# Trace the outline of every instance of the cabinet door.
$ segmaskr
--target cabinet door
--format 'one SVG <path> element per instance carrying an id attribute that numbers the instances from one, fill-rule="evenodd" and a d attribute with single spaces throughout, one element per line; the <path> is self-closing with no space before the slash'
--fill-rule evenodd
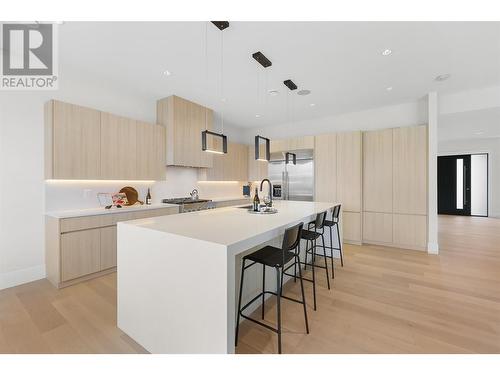
<path id="1" fill-rule="evenodd" d="M 393 142 L 394 162 L 393 166 L 394 170 L 393 201 L 394 213 L 407 214 L 416 214 L 425 215 L 427 212 L 427 126 L 422 126 L 399 128 L 393 130 Z"/>
<path id="2" fill-rule="evenodd" d="M 80 277 L 89 274 L 100 271 L 100 229 L 93 229 L 61 234 L 61 266 L 62 272 L 61 281 L 65 281 Z"/>
<path id="3" fill-rule="evenodd" d="M 248 178 L 248 157 L 247 146 L 245 145 L 234 143 L 228 143 L 228 154 L 226 155 L 224 176 L 224 180 L 229 181 L 246 181 Z"/>
<path id="4" fill-rule="evenodd" d="M 92 109 L 57 101 L 52 101 L 52 124 L 47 124 L 47 126 L 52 128 L 52 145 L 46 144 L 46 147 L 52 147 L 53 169 L 52 178 L 57 179 L 100 179 L 100 112 Z"/>
<path id="5" fill-rule="evenodd" d="M 258 160 L 255 159 L 255 145 L 250 145 L 252 146 L 247 146 L 248 150 L 248 181 L 260 181 L 265 178 L 268 178 L 268 161 Z M 261 145 L 259 153 L 265 154 L 265 145 Z"/>
<path id="6" fill-rule="evenodd" d="M 342 216 L 342 224 L 341 222 L 343 236 L 343 240 L 348 242 L 361 243 L 362 238 L 361 231 L 361 213 L 357 212 L 351 212 L 343 211 Z"/>
<path id="7" fill-rule="evenodd" d="M 137 154 L 136 161 L 137 179 L 144 180 L 162 180 L 165 178 L 166 164 L 166 152 L 165 148 L 166 142 L 165 128 L 164 126 L 142 122 L 137 122 L 136 133 L 136 146 Z"/>
<path id="8" fill-rule="evenodd" d="M 131 119 L 122 117 L 107 113 L 101 113 L 101 179 L 128 179 L 130 180 L 137 179 L 136 174 L 136 121 Z"/>
<path id="9" fill-rule="evenodd" d="M 100 270 L 108 269 L 116 266 L 117 262 L 117 226 L 111 226 L 109 227 L 105 227 L 100 229 Z"/>
<path id="10" fill-rule="evenodd" d="M 365 242 L 391 244 L 393 241 L 393 213 L 383 213 L 363 212 L 363 241 Z"/>
<path id="11" fill-rule="evenodd" d="M 362 165 L 361 132 L 357 131 L 355 132 L 337 133 L 337 200 L 342 204 L 342 208 L 347 211 L 361 212 L 361 197 L 362 179 L 361 175 Z"/>
<path id="12" fill-rule="evenodd" d="M 337 146 L 336 134 L 323 134 L 315 137 L 315 149 L 314 153 L 315 157 L 315 200 L 325 202 L 336 202 L 337 190 L 336 182 L 337 168 L 337 156 L 336 152 Z"/>
<path id="13" fill-rule="evenodd" d="M 393 221 L 394 244 L 402 248 L 409 248 L 425 250 L 427 246 L 427 216 L 423 215 L 410 215 L 394 214 Z"/>
<path id="14" fill-rule="evenodd" d="M 363 136 L 363 210 L 371 212 L 388 213 L 393 213 L 393 133 L 392 129 L 385 129 L 385 130 L 365 132 Z"/>
<path id="15" fill-rule="evenodd" d="M 212 129 L 213 113 L 211 110 L 182 98 L 174 96 L 171 100 L 169 111 L 173 111 L 172 123 L 166 126 L 173 126 L 172 133 L 173 138 L 172 147 L 174 148 L 172 164 L 184 166 L 208 168 L 212 167 L 212 163 L 213 155 L 202 150 L 201 132 L 206 129 Z"/>

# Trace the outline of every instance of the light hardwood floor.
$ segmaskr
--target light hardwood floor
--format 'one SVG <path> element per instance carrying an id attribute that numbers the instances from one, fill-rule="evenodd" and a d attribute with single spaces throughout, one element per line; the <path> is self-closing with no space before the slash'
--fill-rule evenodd
<path id="1" fill-rule="evenodd" d="M 318 311 L 309 310 L 310 335 L 305 334 L 301 306 L 288 301 L 283 301 L 283 353 L 500 353 L 500 219 L 441 216 L 440 221 L 440 256 L 431 256 L 422 252 L 372 246 L 345 245 L 345 267 L 336 267 L 336 277 L 331 292 L 326 289 L 324 275 L 320 273 L 318 293 Z M 0 353 L 144 353 L 143 349 L 116 327 L 116 274 L 112 274 L 57 291 L 45 280 L 39 281 L 0 291 Z M 276 334 L 245 321 L 241 326 L 238 353 L 275 353 L 277 349 Z M 266 321 L 275 322 L 274 303 L 267 303 Z M 291 283 L 286 289 L 286 294 L 297 295 L 298 285 Z M 310 285 L 306 285 L 306 298 L 312 302 Z"/>

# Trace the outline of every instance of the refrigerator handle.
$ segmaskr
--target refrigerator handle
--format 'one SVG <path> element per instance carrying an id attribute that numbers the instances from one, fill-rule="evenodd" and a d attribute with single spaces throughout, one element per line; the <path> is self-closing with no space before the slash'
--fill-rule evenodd
<path id="1" fill-rule="evenodd" d="M 282 171 L 282 176 L 281 180 L 282 184 L 281 189 L 281 198 L 282 200 L 286 200 L 286 182 L 285 173 L 286 172 Z"/>
<path id="2" fill-rule="evenodd" d="M 287 186 L 287 198 L 285 199 L 289 200 L 289 175 L 287 170 L 285 173 L 286 174 Z"/>

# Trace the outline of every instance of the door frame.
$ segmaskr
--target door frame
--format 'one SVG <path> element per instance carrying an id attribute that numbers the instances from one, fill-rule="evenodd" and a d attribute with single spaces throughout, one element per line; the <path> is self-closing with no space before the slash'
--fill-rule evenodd
<path id="1" fill-rule="evenodd" d="M 437 157 L 441 156 L 445 156 L 474 155 L 482 155 L 487 154 L 487 216 L 479 215 L 469 215 L 475 217 L 489 217 L 489 213 L 491 212 L 490 201 L 491 203 L 491 191 L 492 193 L 491 184 L 491 179 L 490 177 L 492 172 L 490 160 L 491 150 L 480 149 L 476 151 L 460 151 L 442 152 L 438 153 Z M 437 164 L 436 168 L 437 170 Z M 437 159 L 436 162 L 437 163 Z"/>

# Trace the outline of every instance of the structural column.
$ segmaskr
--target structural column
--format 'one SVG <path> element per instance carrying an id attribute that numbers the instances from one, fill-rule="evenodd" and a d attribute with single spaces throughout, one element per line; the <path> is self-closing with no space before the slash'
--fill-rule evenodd
<path id="1" fill-rule="evenodd" d="M 438 118 L 439 114 L 438 109 L 438 97 L 437 92 L 430 92 L 428 95 L 428 240 L 427 249 L 429 254 L 438 254 L 439 250 L 438 239 L 438 226 L 437 203 L 437 162 L 438 140 Z"/>

